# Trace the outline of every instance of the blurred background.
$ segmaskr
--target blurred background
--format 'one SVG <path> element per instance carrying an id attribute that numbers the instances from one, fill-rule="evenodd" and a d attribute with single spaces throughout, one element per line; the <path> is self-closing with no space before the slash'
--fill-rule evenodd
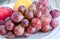
<path id="1" fill-rule="evenodd" d="M 60 9 L 60 0 L 49 0 L 50 4 L 52 8 L 56 8 Z M 0 0 L 0 5 L 3 5 L 16 2 L 18 0 Z M 31 0 L 33 1 L 35 0 Z"/>

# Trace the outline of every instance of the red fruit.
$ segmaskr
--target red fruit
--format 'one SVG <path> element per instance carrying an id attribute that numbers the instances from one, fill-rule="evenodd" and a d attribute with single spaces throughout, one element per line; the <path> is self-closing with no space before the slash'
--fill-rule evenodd
<path id="1" fill-rule="evenodd" d="M 11 17 L 12 20 L 17 23 L 22 21 L 24 17 L 21 12 L 14 12 Z"/>
<path id="2" fill-rule="evenodd" d="M 58 10 L 52 10 L 50 13 L 53 18 L 55 18 L 59 16 L 60 15 L 60 11 Z"/>
<path id="3" fill-rule="evenodd" d="M 44 6 L 42 9 L 42 14 L 49 14 L 50 13 L 50 9 L 48 7 Z"/>
<path id="4" fill-rule="evenodd" d="M 41 31 L 43 32 L 47 32 L 53 29 L 52 28 L 52 27 L 48 25 L 44 25 L 46 26 L 42 26 Z"/>
<path id="5" fill-rule="evenodd" d="M 3 20 L 7 17 L 11 16 L 13 12 L 11 8 L 5 7 L 0 7 L 0 20 Z"/>
<path id="6" fill-rule="evenodd" d="M 5 35 L 7 33 L 5 29 L 5 25 L 0 25 L 0 35 Z"/>
<path id="7" fill-rule="evenodd" d="M 31 22 L 32 25 L 37 28 L 39 27 L 41 30 L 41 22 L 39 18 L 33 18 Z"/>
<path id="8" fill-rule="evenodd" d="M 19 25 L 15 27 L 14 29 L 14 33 L 16 36 L 20 36 L 23 35 L 24 31 L 24 29 L 25 28 L 21 27 L 21 25 Z"/>
<path id="9" fill-rule="evenodd" d="M 45 14 L 41 16 L 41 21 L 43 26 L 48 25 L 51 21 L 52 18 L 50 14 Z"/>
<path id="10" fill-rule="evenodd" d="M 36 32 L 36 28 L 30 25 L 27 29 L 27 33 L 34 34 Z"/>
<path id="11" fill-rule="evenodd" d="M 42 14 L 42 12 L 38 10 L 37 9 L 34 13 L 34 16 L 38 18 L 40 18 Z"/>
<path id="12" fill-rule="evenodd" d="M 14 26 L 14 23 L 10 20 L 5 23 L 7 31 L 8 30 L 13 30 Z"/>
<path id="13" fill-rule="evenodd" d="M 58 25 L 58 21 L 54 19 L 52 19 L 51 23 L 50 21 L 50 25 L 52 28 L 56 28 Z"/>
<path id="14" fill-rule="evenodd" d="M 15 36 L 12 32 L 8 32 L 7 37 L 9 39 L 14 39 Z"/>

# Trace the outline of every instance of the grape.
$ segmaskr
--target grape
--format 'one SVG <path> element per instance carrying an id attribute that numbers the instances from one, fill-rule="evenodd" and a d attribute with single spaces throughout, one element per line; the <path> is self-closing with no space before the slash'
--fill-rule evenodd
<path id="1" fill-rule="evenodd" d="M 41 21 L 43 26 L 48 25 L 51 21 L 52 18 L 50 14 L 43 14 L 41 17 Z"/>
<path id="2" fill-rule="evenodd" d="M 31 19 L 34 17 L 33 12 L 31 10 L 27 10 L 25 14 L 26 18 L 30 20 Z"/>
<path id="3" fill-rule="evenodd" d="M 38 18 L 40 18 L 42 14 L 42 12 L 38 10 L 37 9 L 34 13 L 34 16 Z"/>
<path id="4" fill-rule="evenodd" d="M 0 20 L 0 25 L 4 25 L 5 24 L 4 20 Z"/>
<path id="5" fill-rule="evenodd" d="M 5 35 L 7 33 L 5 29 L 5 25 L 0 25 L 0 35 Z"/>
<path id="6" fill-rule="evenodd" d="M 42 26 L 41 31 L 43 32 L 47 32 L 53 29 L 52 28 L 50 25 L 44 25 L 46 26 Z"/>
<path id="7" fill-rule="evenodd" d="M 41 22 L 39 18 L 33 18 L 31 22 L 32 25 L 37 28 L 39 27 L 41 30 Z"/>
<path id="8" fill-rule="evenodd" d="M 6 23 L 8 21 L 11 20 L 11 17 L 7 17 L 5 20 Z"/>
<path id="9" fill-rule="evenodd" d="M 8 30 L 13 30 L 14 26 L 14 23 L 10 20 L 5 23 L 7 31 Z"/>
<path id="10" fill-rule="evenodd" d="M 60 11 L 58 10 L 52 10 L 50 13 L 53 18 L 55 18 L 59 16 L 60 15 Z"/>
<path id="11" fill-rule="evenodd" d="M 22 23 L 21 23 L 23 27 L 28 27 L 29 23 L 30 22 L 26 19 L 22 20 Z"/>
<path id="12" fill-rule="evenodd" d="M 23 35 L 24 31 L 24 29 L 25 28 L 21 27 L 21 25 L 17 25 L 14 29 L 14 33 L 16 36 L 20 36 Z"/>
<path id="13" fill-rule="evenodd" d="M 36 6 L 37 5 L 33 4 L 29 6 L 31 7 L 27 8 L 31 10 L 34 12 L 36 10 Z"/>
<path id="14" fill-rule="evenodd" d="M 27 9 L 23 6 L 19 6 L 18 11 L 22 12 L 24 14 L 26 10 Z"/>
<path id="15" fill-rule="evenodd" d="M 14 39 L 15 36 L 12 32 L 8 32 L 7 37 L 9 39 Z"/>
<path id="16" fill-rule="evenodd" d="M 45 14 L 49 14 L 50 13 L 50 9 L 48 9 L 48 8 L 44 6 L 42 9 L 42 13 Z"/>
<path id="17" fill-rule="evenodd" d="M 36 32 L 36 28 L 31 25 L 27 28 L 27 33 L 28 33 L 32 34 Z"/>
<path id="18" fill-rule="evenodd" d="M 52 19 L 52 22 L 51 20 L 50 25 L 53 29 L 57 27 L 58 25 L 58 21 L 54 19 Z"/>
<path id="19" fill-rule="evenodd" d="M 22 21 L 24 17 L 21 13 L 22 12 L 14 12 L 11 17 L 12 20 L 17 23 Z"/>
<path id="20" fill-rule="evenodd" d="M 30 36 L 30 33 L 25 32 L 23 35 L 23 37 L 27 37 L 26 38 Z"/>

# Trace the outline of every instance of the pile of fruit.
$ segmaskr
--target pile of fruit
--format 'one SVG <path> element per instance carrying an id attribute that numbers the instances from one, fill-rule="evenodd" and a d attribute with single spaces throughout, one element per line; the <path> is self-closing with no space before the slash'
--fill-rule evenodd
<path id="1" fill-rule="evenodd" d="M 12 9 L 8 7 L 0 7 L 0 35 L 4 36 L 3 35 L 6 35 L 7 38 L 9 39 L 14 39 L 15 36 L 21 37 L 22 36 L 22 37 L 27 37 L 30 36 L 31 34 L 34 34 L 37 33 L 38 31 L 41 31 L 41 32 L 47 32 L 52 30 L 58 26 L 58 21 L 56 19 L 60 15 L 60 11 L 55 9 L 53 10 L 51 9 L 51 6 L 49 4 L 48 0 L 38 0 L 38 1 L 35 1 L 27 9 L 25 6 L 22 5 L 18 7 L 19 8 L 14 10 L 14 9 Z M 16 11 L 15 11 L 16 10 Z"/>

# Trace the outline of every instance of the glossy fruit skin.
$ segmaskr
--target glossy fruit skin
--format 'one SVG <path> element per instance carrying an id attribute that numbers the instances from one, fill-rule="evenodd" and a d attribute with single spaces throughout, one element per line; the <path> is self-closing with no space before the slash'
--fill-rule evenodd
<path id="1" fill-rule="evenodd" d="M 0 7 L 0 20 L 3 20 L 7 17 L 11 16 L 13 12 L 13 10 L 11 8 L 7 7 Z"/>
<path id="2" fill-rule="evenodd" d="M 43 26 L 47 25 L 51 22 L 52 18 L 50 14 L 45 14 L 41 16 L 41 21 Z"/>
<path id="3" fill-rule="evenodd" d="M 33 18 L 31 22 L 32 26 L 36 27 L 36 28 L 40 27 L 38 28 L 41 29 L 41 20 L 38 18 Z"/>
<path id="4" fill-rule="evenodd" d="M 21 25 L 17 25 L 14 29 L 14 34 L 17 36 L 19 36 L 23 35 L 24 31 L 24 29 Z"/>
<path id="5" fill-rule="evenodd" d="M 27 10 L 25 13 L 26 18 L 29 20 L 31 20 L 34 16 L 32 11 L 31 10 Z"/>
<path id="6" fill-rule="evenodd" d="M 6 22 L 12 19 L 10 18 L 12 17 L 7 17 L 4 21 Z"/>
<path id="7" fill-rule="evenodd" d="M 52 10 L 50 13 L 53 18 L 55 18 L 59 16 L 60 15 L 60 11 L 58 10 Z"/>
<path id="8" fill-rule="evenodd" d="M 21 13 L 22 12 L 14 12 L 11 17 L 12 20 L 17 23 L 22 21 L 24 17 Z"/>
<path id="9" fill-rule="evenodd" d="M 34 15 L 35 17 L 40 18 L 42 14 L 43 13 L 39 10 L 35 10 Z"/>
<path id="10" fill-rule="evenodd" d="M 34 34 L 36 32 L 36 28 L 31 25 L 27 28 L 27 33 Z"/>
<path id="11" fill-rule="evenodd" d="M 58 21 L 56 19 L 52 19 L 51 23 L 50 21 L 50 25 L 53 29 L 56 28 L 58 25 Z"/>
<path id="12" fill-rule="evenodd" d="M 18 11 L 22 13 L 23 14 L 25 14 L 26 8 L 23 6 L 19 6 Z"/>
<path id="13" fill-rule="evenodd" d="M 5 21 L 6 29 L 9 30 L 13 30 L 14 26 L 15 26 L 13 22 L 10 20 L 6 22 Z"/>
<path id="14" fill-rule="evenodd" d="M 42 26 L 41 31 L 43 32 L 47 32 L 53 29 L 52 28 L 50 25 L 44 25 L 46 26 Z"/>
<path id="15" fill-rule="evenodd" d="M 35 4 L 31 4 L 28 9 L 33 11 L 33 13 L 36 9 L 36 5 Z"/>
<path id="16" fill-rule="evenodd" d="M 8 32 L 7 34 L 7 38 L 10 39 L 14 39 L 15 35 L 11 32 Z"/>
<path id="17" fill-rule="evenodd" d="M 7 33 L 5 29 L 5 25 L 0 25 L 0 35 L 6 35 L 6 33 Z"/>
<path id="18" fill-rule="evenodd" d="M 24 27 L 28 27 L 29 25 L 29 21 L 27 19 L 23 19 L 21 25 Z"/>

